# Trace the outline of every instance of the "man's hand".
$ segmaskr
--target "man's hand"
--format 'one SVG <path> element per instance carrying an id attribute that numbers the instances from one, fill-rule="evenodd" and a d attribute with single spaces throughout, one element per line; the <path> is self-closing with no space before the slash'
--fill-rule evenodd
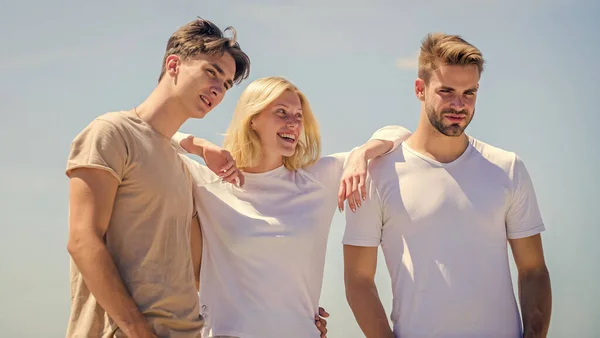
<path id="1" fill-rule="evenodd" d="M 149 324 L 145 323 L 139 323 L 141 324 L 134 326 L 128 328 L 130 329 L 122 331 L 128 336 L 126 337 L 135 338 L 159 338 L 158 336 L 154 334 Z"/>
<path id="2" fill-rule="evenodd" d="M 327 321 L 323 318 L 327 318 L 329 317 L 329 313 L 325 311 L 322 307 L 319 307 L 319 315 L 315 315 L 315 323 L 317 327 L 321 333 L 321 338 L 326 338 L 327 336 L 326 335 L 328 331 L 326 327 L 327 327 Z"/>
<path id="3" fill-rule="evenodd" d="M 367 191 L 365 183 L 367 172 L 367 165 L 368 163 L 366 151 L 360 148 L 350 153 L 346 166 L 340 182 L 340 187 L 338 195 L 338 208 L 341 213 L 344 209 L 344 201 L 347 200 L 350 208 L 353 212 L 356 211 L 356 208 L 361 206 L 361 196 L 363 201 L 367 196 Z"/>
<path id="4" fill-rule="evenodd" d="M 230 153 L 226 150 L 208 141 L 195 137 L 191 136 L 181 141 L 181 146 L 187 151 L 203 158 L 207 167 L 225 181 L 233 184 L 237 183 L 241 187 L 244 183 L 244 177 L 241 171 L 237 167 L 235 161 Z"/>

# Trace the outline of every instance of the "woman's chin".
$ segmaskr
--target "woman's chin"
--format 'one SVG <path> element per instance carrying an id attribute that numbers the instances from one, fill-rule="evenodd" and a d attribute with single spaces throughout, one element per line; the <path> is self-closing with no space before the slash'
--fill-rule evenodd
<path id="1" fill-rule="evenodd" d="M 282 156 L 286 157 L 290 157 L 294 155 L 295 153 L 295 147 L 293 148 L 289 148 L 285 147 L 287 148 L 280 149 L 280 152 Z"/>

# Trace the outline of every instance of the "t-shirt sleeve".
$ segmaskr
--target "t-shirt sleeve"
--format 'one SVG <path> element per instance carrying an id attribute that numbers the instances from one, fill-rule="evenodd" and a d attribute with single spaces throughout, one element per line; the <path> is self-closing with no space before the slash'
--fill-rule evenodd
<path id="1" fill-rule="evenodd" d="M 375 247 L 380 245 L 382 238 L 382 232 L 384 224 L 384 218 L 382 204 L 378 190 L 374 188 L 371 178 L 368 175 L 367 180 L 368 196 L 366 200 L 362 201 L 362 205 L 353 212 L 347 208 L 345 209 L 346 226 L 343 238 L 343 244 L 364 247 Z"/>
<path id="2" fill-rule="evenodd" d="M 80 168 L 93 168 L 107 171 L 115 177 L 120 184 L 123 179 L 126 168 L 128 156 L 128 150 L 125 140 L 120 132 L 115 125 L 108 121 L 99 119 L 95 119 L 75 137 L 71 144 L 70 152 L 68 156 L 66 174 L 69 178 L 73 170 Z"/>
<path id="3" fill-rule="evenodd" d="M 183 154 L 188 154 L 188 153 L 180 144 L 182 140 L 186 139 L 192 135 L 188 134 L 179 132 L 176 132 L 173 136 L 170 141 L 171 145 L 175 148 L 178 153 Z"/>
<path id="4" fill-rule="evenodd" d="M 338 185 L 343 171 L 344 166 L 350 152 L 340 152 L 321 157 L 315 164 L 307 169 L 307 171 L 312 173 L 317 180 L 325 185 L 329 188 L 334 185 Z"/>
<path id="5" fill-rule="evenodd" d="M 188 169 L 194 181 L 197 186 L 202 186 L 209 183 L 219 180 L 220 178 L 215 174 L 207 167 L 192 159 L 185 155 L 190 153 L 184 149 L 181 145 L 181 141 L 191 136 L 192 135 L 186 133 L 176 132 L 171 139 L 170 142 L 174 149 L 179 153 L 181 158 Z"/>
<path id="6" fill-rule="evenodd" d="M 220 177 L 213 173 L 209 168 L 195 160 L 190 158 L 183 154 L 179 154 L 180 157 L 188 169 L 193 180 L 196 186 L 203 186 L 210 183 L 220 180 Z"/>
<path id="7" fill-rule="evenodd" d="M 512 198 L 506 216 L 507 237 L 510 239 L 515 239 L 527 237 L 535 235 L 545 230 L 545 227 L 542 219 L 533 185 L 529 174 L 522 160 L 516 155 L 513 167 L 512 187 L 513 185 Z"/>
<path id="8" fill-rule="evenodd" d="M 383 155 L 388 154 L 396 150 L 401 143 L 410 137 L 411 133 L 409 130 L 401 126 L 394 125 L 390 125 L 381 128 L 374 132 L 370 139 L 371 140 L 377 139 L 378 140 L 384 140 L 393 142 L 393 147 L 388 152 Z"/>

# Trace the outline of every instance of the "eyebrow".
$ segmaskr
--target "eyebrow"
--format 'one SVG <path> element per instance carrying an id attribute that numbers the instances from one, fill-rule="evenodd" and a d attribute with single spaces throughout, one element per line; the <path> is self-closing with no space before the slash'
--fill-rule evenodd
<path id="1" fill-rule="evenodd" d="M 215 68 L 219 74 L 224 75 L 225 75 L 224 71 L 223 70 L 219 65 L 215 63 L 211 63 L 211 66 Z M 230 89 L 233 85 L 233 81 L 231 79 L 227 79 L 226 82 L 229 86 Z"/>
<path id="2" fill-rule="evenodd" d="M 280 104 L 275 105 L 275 107 L 283 107 L 287 109 L 291 109 L 289 108 L 291 107 L 283 103 L 278 103 Z M 303 109 L 301 108 L 297 111 L 302 112 L 303 112 Z"/>
<path id="3" fill-rule="evenodd" d="M 451 87 L 446 86 L 442 86 L 441 88 L 440 86 L 440 89 L 445 90 L 455 91 L 455 89 Z M 477 92 L 478 90 L 478 88 L 477 87 L 473 87 L 464 91 L 466 92 L 470 91 L 473 92 Z"/>

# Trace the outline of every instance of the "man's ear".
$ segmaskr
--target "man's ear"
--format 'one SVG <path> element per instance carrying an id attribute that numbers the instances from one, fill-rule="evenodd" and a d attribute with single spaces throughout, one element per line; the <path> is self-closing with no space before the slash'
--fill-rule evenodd
<path id="1" fill-rule="evenodd" d="M 425 82 L 423 79 L 417 78 L 415 81 L 415 94 L 420 101 L 424 101 L 425 99 Z"/>
<path id="2" fill-rule="evenodd" d="M 175 55 L 170 55 L 166 58 L 165 63 L 165 73 L 172 77 L 177 77 L 181 63 L 181 59 L 179 56 Z"/>

